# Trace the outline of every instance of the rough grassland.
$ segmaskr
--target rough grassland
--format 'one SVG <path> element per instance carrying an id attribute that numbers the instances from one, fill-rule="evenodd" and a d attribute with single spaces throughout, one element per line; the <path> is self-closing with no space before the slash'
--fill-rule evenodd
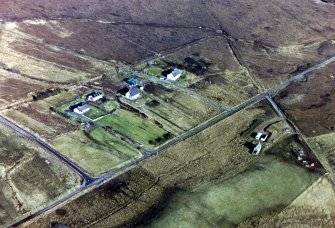
<path id="1" fill-rule="evenodd" d="M 210 63 L 210 65 L 201 71 L 195 77 L 198 79 L 190 87 L 202 95 L 227 106 L 234 106 L 239 104 L 255 95 L 260 89 L 256 80 L 251 76 L 246 68 L 240 64 L 230 49 L 227 39 L 223 37 L 214 37 L 183 48 L 175 52 L 170 54 L 165 57 L 169 62 L 176 62 L 182 65 L 186 58 L 200 59 L 198 58 L 207 59 Z"/>
<path id="2" fill-rule="evenodd" d="M 1 125 L 0 128 L 0 210 L 0 227 L 5 226 L 17 220 L 21 219 L 25 216 L 47 206 L 56 200 L 68 194 L 78 188 L 80 183 L 80 178 L 60 161 L 34 144 L 16 134 L 13 130 Z"/>
<path id="3" fill-rule="evenodd" d="M 333 181 L 335 181 L 335 133 L 331 133 L 329 134 L 321 135 L 316 137 L 308 138 L 307 140 L 314 151 L 317 153 L 318 157 L 325 168 L 332 175 L 330 175 Z"/>
<path id="4" fill-rule="evenodd" d="M 276 216 L 268 223 L 264 226 L 267 227 L 311 227 L 334 227 L 335 215 L 335 211 L 334 207 L 335 203 L 335 193 L 333 184 L 326 177 L 322 177 L 305 191 L 284 210 Z"/>
<path id="5" fill-rule="evenodd" d="M 47 82 L 67 84 L 84 80 L 99 76 L 100 73 L 114 72 L 115 68 L 113 62 L 107 63 L 79 53 L 81 51 L 69 51 L 60 46 L 52 45 L 37 37 L 20 31 L 19 28 L 21 23 L 13 22 L 8 22 L 1 26 L 2 34 L 1 32 L 0 52 L 1 56 L 0 63 L 4 64 L 8 68 L 14 68 L 18 70 L 18 73 L 24 76 Z M 55 35 L 59 41 L 66 38 Z M 29 21 L 25 23 L 29 24 Z"/>
<path id="6" fill-rule="evenodd" d="M 335 126 L 335 89 L 334 91 L 335 83 L 335 64 L 334 62 L 308 75 L 306 80 L 300 81 L 293 83 L 283 90 L 276 98 L 276 100 L 287 116 L 291 119 L 304 135 L 311 137 L 334 132 Z"/>
<path id="7" fill-rule="evenodd" d="M 69 91 L 65 91 L 61 93 L 41 100 L 29 102 L 21 104 L 14 108 L 4 110 L 0 113 L 4 116 L 17 124 L 23 128 L 31 132 L 35 135 L 39 136 L 45 139 L 51 139 L 55 137 L 78 129 L 78 125 L 76 122 L 69 119 L 61 115 L 50 110 L 50 107 L 56 108 L 57 107 L 74 100 L 78 96 L 82 93 L 86 91 L 86 89 L 82 87 L 78 87 Z"/>
<path id="8" fill-rule="evenodd" d="M 30 100 L 31 98 L 28 94 L 32 92 L 35 92 L 43 89 L 46 85 L 42 83 L 22 77 L 19 76 L 13 73 L 8 72 L 0 68 L 0 101 L 7 105 L 20 101 L 25 100 Z"/>
<path id="9" fill-rule="evenodd" d="M 97 176 L 107 171 L 117 167 L 126 162 L 139 156 L 140 153 L 124 142 L 116 138 L 101 128 L 97 128 L 87 133 L 80 130 L 56 138 L 50 142 L 53 147 L 93 175 Z"/>

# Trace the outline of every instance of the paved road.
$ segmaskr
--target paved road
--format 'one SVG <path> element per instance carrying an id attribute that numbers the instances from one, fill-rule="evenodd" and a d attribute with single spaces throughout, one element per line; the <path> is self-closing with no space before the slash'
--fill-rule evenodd
<path id="1" fill-rule="evenodd" d="M 269 90 L 269 94 L 277 94 L 279 90 L 280 90 L 286 87 L 293 82 L 303 79 L 305 76 L 307 74 L 318 69 L 327 65 L 335 61 L 335 56 L 332 57 L 308 69 L 294 76 L 288 80 L 281 84 Z"/>
<path id="2" fill-rule="evenodd" d="M 280 118 L 285 119 L 286 119 L 286 117 L 282 111 L 277 105 L 274 101 L 271 96 L 267 95 L 266 94 L 266 98 L 269 102 L 274 110 Z"/>
<path id="3" fill-rule="evenodd" d="M 307 74 L 334 61 L 335 61 L 335 56 L 327 60 L 298 74 L 282 84 L 273 88 L 254 97 L 234 108 L 227 108 L 226 111 L 211 119 L 184 133 L 153 151 L 145 153 L 142 157 L 132 161 L 120 168 L 109 172 L 97 178 L 92 178 L 85 173 L 78 167 L 58 152 L 43 142 L 17 126 L 6 119 L 0 116 L 0 121 L 18 132 L 29 139 L 35 142 L 63 161 L 66 164 L 80 175 L 84 180 L 83 185 L 79 189 L 65 197 L 55 202 L 47 207 L 12 225 L 13 228 L 49 210 L 66 201 L 91 186 L 96 185 L 109 180 L 116 175 L 132 167 L 145 159 L 163 152 L 172 146 L 200 132 L 227 117 L 263 99 L 267 99 L 273 107 L 276 112 L 282 116 L 282 112 L 271 98 L 271 95 L 278 93 L 278 91 L 293 82 L 302 79 Z"/>
<path id="4" fill-rule="evenodd" d="M 36 143 L 43 148 L 54 155 L 61 160 L 68 166 L 72 169 L 80 176 L 83 178 L 83 185 L 87 185 L 93 181 L 96 179 L 94 178 L 93 178 L 88 175 L 83 171 L 76 165 L 69 160 L 64 156 L 49 146 L 49 145 L 42 141 L 38 139 L 37 138 L 21 128 L 14 124 L 8 120 L 0 116 L 0 122 L 10 127 L 16 131 L 30 140 Z"/>

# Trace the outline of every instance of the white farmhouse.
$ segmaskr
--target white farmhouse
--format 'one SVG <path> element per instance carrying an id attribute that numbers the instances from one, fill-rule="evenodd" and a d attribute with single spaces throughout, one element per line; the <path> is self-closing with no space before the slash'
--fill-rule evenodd
<path id="1" fill-rule="evenodd" d="M 81 105 L 80 105 L 73 109 L 74 112 L 78 114 L 83 114 L 89 111 L 90 110 L 89 105 L 85 104 Z"/>
<path id="2" fill-rule="evenodd" d="M 140 89 L 137 87 L 134 87 L 130 88 L 128 92 L 125 95 L 126 98 L 130 100 L 134 100 L 139 98 L 140 97 L 141 97 Z"/>
<path id="3" fill-rule="evenodd" d="M 103 94 L 100 92 L 93 92 L 87 95 L 87 100 L 90 101 L 91 101 L 95 102 L 103 98 Z"/>
<path id="4" fill-rule="evenodd" d="M 260 152 L 262 148 L 262 144 L 260 143 L 259 143 L 254 147 L 252 155 L 253 154 L 254 155 L 258 155 Z"/>
<path id="5" fill-rule="evenodd" d="M 168 74 L 166 78 L 170 80 L 174 81 L 178 79 L 179 79 L 182 74 L 182 70 L 181 70 L 177 68 L 175 68 L 172 72 Z"/>

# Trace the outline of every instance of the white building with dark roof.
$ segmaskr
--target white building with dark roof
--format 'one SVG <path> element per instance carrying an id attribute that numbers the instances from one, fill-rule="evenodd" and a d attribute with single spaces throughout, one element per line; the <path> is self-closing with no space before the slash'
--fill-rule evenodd
<path id="1" fill-rule="evenodd" d="M 170 80 L 174 81 L 178 79 L 179 79 L 182 74 L 182 70 L 181 70 L 177 68 L 175 68 L 172 72 L 168 74 L 166 78 Z"/>
<path id="2" fill-rule="evenodd" d="M 80 105 L 74 108 L 73 111 L 78 114 L 83 114 L 89 111 L 90 109 L 89 105 L 85 104 L 81 104 L 83 105 Z"/>
<path id="3" fill-rule="evenodd" d="M 258 155 L 262 149 L 262 145 L 263 144 L 259 143 L 254 147 L 252 154 L 254 155 Z"/>
<path id="4" fill-rule="evenodd" d="M 103 98 L 103 94 L 100 92 L 95 92 L 97 91 L 93 92 L 87 95 L 87 100 L 90 101 L 96 102 L 97 101 Z"/>
<path id="5" fill-rule="evenodd" d="M 141 96 L 140 89 L 137 87 L 133 87 L 131 88 L 130 88 L 128 92 L 125 95 L 126 98 L 130 100 L 134 100 L 140 98 Z"/>

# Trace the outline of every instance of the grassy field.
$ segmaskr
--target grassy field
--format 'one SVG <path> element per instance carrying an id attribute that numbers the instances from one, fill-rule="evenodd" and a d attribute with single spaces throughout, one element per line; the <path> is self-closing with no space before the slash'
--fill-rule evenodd
<path id="1" fill-rule="evenodd" d="M 146 68 L 146 73 L 150 75 L 156 76 L 160 78 L 161 77 L 163 77 L 162 73 L 163 69 L 159 67 L 148 67 L 150 68 Z"/>
<path id="2" fill-rule="evenodd" d="M 118 167 L 125 162 L 135 158 L 140 155 L 140 153 L 124 142 L 120 140 L 101 128 L 97 128 L 87 132 L 79 130 L 60 137 L 56 138 L 50 142 L 56 149 L 76 163 L 88 172 L 95 176 L 97 176 L 114 168 Z"/>
<path id="3" fill-rule="evenodd" d="M 90 105 L 90 110 L 83 115 L 93 120 L 102 116 L 103 116 L 107 114 L 106 112 L 94 106 Z"/>
<path id="4" fill-rule="evenodd" d="M 153 221 L 149 226 L 154 227 L 226 227 L 230 226 L 233 227 L 248 218 L 272 210 L 276 211 L 281 209 L 293 200 L 311 184 L 316 180 L 317 174 L 310 173 L 302 167 L 299 167 L 294 164 L 286 162 L 276 156 L 268 155 L 263 157 L 256 163 L 242 173 L 225 181 L 205 184 L 190 191 L 182 191 L 175 193 L 169 201 L 165 208 Z"/>
<path id="5" fill-rule="evenodd" d="M 110 112 L 114 110 L 118 107 L 118 103 L 115 101 L 113 100 L 109 100 L 105 102 L 100 104 L 99 107 L 100 107 L 107 111 L 108 112 Z"/>
<path id="6" fill-rule="evenodd" d="M 75 99 L 82 93 L 87 91 L 88 90 L 83 87 L 75 90 L 65 91 L 59 94 L 46 98 L 39 102 L 44 103 L 48 106 L 58 107 L 67 103 Z"/>
<path id="7" fill-rule="evenodd" d="M 113 128 L 113 130 L 117 131 L 126 136 L 139 143 L 145 147 L 151 149 L 155 146 L 153 142 L 159 138 L 163 138 L 167 131 L 159 127 L 149 120 L 140 117 L 126 110 L 118 109 L 111 114 L 103 118 L 96 121 L 100 125 Z"/>
<path id="8" fill-rule="evenodd" d="M 145 91 L 142 98 L 137 102 L 131 102 L 123 100 L 128 104 L 138 109 L 150 118 L 155 120 L 162 124 L 166 130 L 176 135 L 178 135 L 194 127 L 221 112 L 216 108 L 211 106 L 187 94 L 168 89 L 160 85 L 151 84 L 145 88 Z"/>
<path id="9" fill-rule="evenodd" d="M 56 200 L 75 190 L 80 184 L 80 178 L 59 160 L 26 139 L 18 136 L 14 131 L 0 124 L 0 213 L 0 227 L 8 225 L 13 222 L 50 204 Z"/>
<path id="10" fill-rule="evenodd" d="M 335 223 L 335 211 L 334 207 L 335 201 L 335 193 L 334 189 L 333 184 L 327 177 L 321 177 L 312 185 L 298 197 L 286 208 L 267 223 L 266 222 L 266 227 L 284 227 L 288 226 L 295 227 L 301 226 L 310 227 L 334 227 Z"/>
<path id="11" fill-rule="evenodd" d="M 18 192 L 18 196 L 25 202 L 25 207 L 27 211 L 34 211 L 40 208 L 47 205 L 54 200 L 66 195 L 72 192 L 75 188 L 79 186 L 77 181 L 73 174 L 65 171 L 67 170 L 63 168 L 59 168 L 60 164 L 56 166 L 49 163 L 53 161 L 45 157 L 34 156 L 12 172 L 11 177 L 13 183 Z"/>

